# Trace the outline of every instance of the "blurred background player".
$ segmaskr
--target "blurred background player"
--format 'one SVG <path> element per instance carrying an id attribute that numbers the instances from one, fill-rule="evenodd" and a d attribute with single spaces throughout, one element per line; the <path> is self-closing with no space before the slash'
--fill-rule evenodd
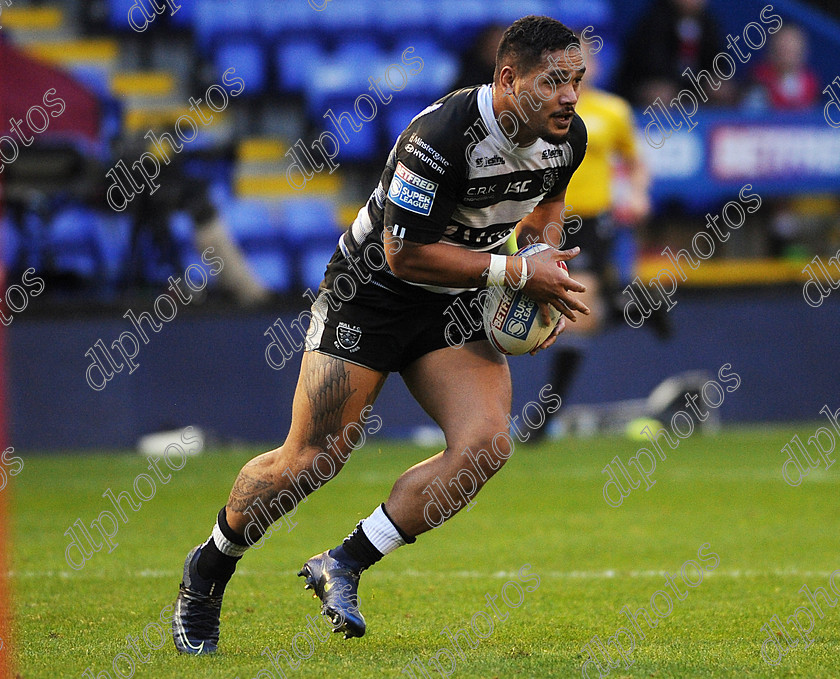
<path id="1" fill-rule="evenodd" d="M 626 45 L 621 73 L 617 81 L 619 95 L 644 109 L 658 98 L 669 103 L 685 85 L 682 73 L 689 67 L 696 73 L 703 69 L 712 70 L 714 57 L 725 49 L 717 23 L 709 10 L 707 0 L 657 0 L 636 25 Z M 736 91 L 730 82 L 722 82 L 720 88 L 710 93 L 711 102 L 719 104 L 731 102 Z"/>
<path id="2" fill-rule="evenodd" d="M 821 101 L 821 88 L 818 75 L 808 63 L 810 49 L 806 34 L 795 24 L 786 24 L 769 39 L 768 54 L 762 57 L 750 73 L 751 81 L 743 101 L 746 108 L 761 111 L 805 111 L 815 109 Z M 821 233 L 825 231 L 823 215 L 833 216 L 837 209 L 836 198 L 828 197 L 800 195 L 768 199 L 768 206 L 773 214 L 768 229 L 768 253 L 773 257 L 797 256 L 802 254 L 800 242 L 814 236 L 812 232 Z M 814 214 L 816 218 L 808 218 L 808 214 Z"/>
<path id="3" fill-rule="evenodd" d="M 582 296 L 593 313 L 568 327 L 561 349 L 555 351 L 552 362 L 551 383 L 554 392 L 564 401 L 581 366 L 586 341 L 582 336 L 589 335 L 610 323 L 624 323 L 621 291 L 632 279 L 635 228 L 645 223 L 651 212 L 649 193 L 650 177 L 636 145 L 634 119 L 630 105 L 620 97 L 593 86 L 598 80 L 598 59 L 591 49 L 586 52 L 587 74 L 576 110 L 586 123 L 589 137 L 587 155 L 570 182 L 567 193 L 568 215 L 565 220 L 562 249 L 580 247 L 581 253 L 570 265 L 576 278 L 588 288 Z M 668 320 L 663 306 L 654 312 L 649 321 L 660 336 L 668 336 Z M 625 245 L 623 261 L 617 261 L 617 246 L 620 240 Z M 533 434 L 538 438 L 548 431 L 547 423 Z"/>

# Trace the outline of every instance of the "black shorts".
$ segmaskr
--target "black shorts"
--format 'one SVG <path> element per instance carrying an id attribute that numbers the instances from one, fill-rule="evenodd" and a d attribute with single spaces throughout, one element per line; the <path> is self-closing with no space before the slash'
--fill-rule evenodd
<path id="1" fill-rule="evenodd" d="M 480 290 L 466 292 L 456 295 L 431 293 L 420 287 L 415 295 L 397 293 L 376 282 L 375 275 L 367 283 L 368 275 L 352 269 L 338 247 L 329 263 L 317 297 L 311 308 L 313 317 L 307 337 L 306 350 L 313 350 L 382 372 L 400 372 L 423 355 L 448 346 L 458 347 L 464 343 L 488 339 L 483 327 Z"/>
<path id="2" fill-rule="evenodd" d="M 561 249 L 570 249 L 576 246 L 581 248 L 580 254 L 569 262 L 570 269 L 583 270 L 602 276 L 610 266 L 615 234 L 615 225 L 610 213 L 604 213 L 595 217 L 583 219 L 579 228 L 574 232 L 570 232 L 571 224 L 567 224 L 564 232 L 565 238 Z"/>

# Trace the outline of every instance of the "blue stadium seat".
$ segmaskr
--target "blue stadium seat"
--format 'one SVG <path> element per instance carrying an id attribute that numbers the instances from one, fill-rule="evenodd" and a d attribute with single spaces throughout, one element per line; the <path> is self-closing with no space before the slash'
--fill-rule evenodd
<path id="1" fill-rule="evenodd" d="M 328 99 L 340 96 L 349 97 L 354 100 L 361 94 L 370 94 L 369 77 L 382 78 L 389 62 L 389 56 L 380 50 L 374 41 L 366 41 L 356 45 L 345 43 L 341 49 L 315 62 L 311 78 L 306 89 L 307 95 L 307 108 L 310 115 L 317 120 L 321 118 L 326 110 L 326 103 Z"/>
<path id="2" fill-rule="evenodd" d="M 106 281 L 109 286 L 115 287 L 125 275 L 125 268 L 128 261 L 132 223 L 132 218 L 128 215 L 112 213 L 99 220 L 98 227 L 100 247 L 103 254 Z"/>
<path id="3" fill-rule="evenodd" d="M 168 7 L 166 13 L 169 18 L 172 25 L 180 29 L 190 29 L 194 24 L 196 11 L 201 2 L 195 0 L 191 1 L 187 0 L 176 0 L 175 4 L 180 4 L 180 8 L 172 15 Z"/>
<path id="4" fill-rule="evenodd" d="M 315 292 L 323 279 L 327 265 L 335 251 L 335 243 L 331 247 L 326 243 L 306 250 L 301 259 L 301 280 L 304 286 Z"/>
<path id="5" fill-rule="evenodd" d="M 246 254 L 247 260 L 255 275 L 263 284 L 274 292 L 281 293 L 288 291 L 291 287 L 293 278 L 291 269 L 287 258 L 278 252 L 269 252 L 255 253 Z"/>
<path id="6" fill-rule="evenodd" d="M 56 271 L 75 274 L 89 281 L 104 280 L 106 271 L 104 253 L 101 246 L 98 229 L 100 217 L 95 211 L 82 207 L 71 206 L 61 209 L 52 220 L 45 235 L 45 255 L 52 264 Z"/>
<path id="7" fill-rule="evenodd" d="M 614 20 L 613 5 L 609 0 L 563 0 L 558 11 L 553 14 L 567 25 L 579 31 L 588 26 L 593 26 L 595 34 L 601 36 L 612 29 Z"/>
<path id="8" fill-rule="evenodd" d="M 253 11 L 252 3 L 248 0 L 202 0 L 196 8 L 193 19 L 195 34 L 199 45 L 205 50 L 215 49 L 217 41 L 226 37 L 250 35 L 254 37 L 258 36 L 260 32 L 259 16 Z"/>
<path id="9" fill-rule="evenodd" d="M 433 27 L 437 8 L 427 0 L 402 0 L 398 2 L 390 2 L 384 1 L 377 4 L 374 22 L 377 29 L 388 35 L 396 36 L 408 33 L 413 34 L 421 34 L 423 30 Z M 450 2 L 450 4 L 458 8 L 463 0 L 456 2 Z"/>
<path id="10" fill-rule="evenodd" d="M 463 45 L 465 50 L 483 26 L 493 23 L 503 23 L 497 17 L 498 6 L 482 0 L 459 0 L 459 2 L 444 2 L 435 6 L 434 17 L 434 29 L 446 43 Z"/>
<path id="11" fill-rule="evenodd" d="M 333 202 L 327 199 L 319 198 L 299 198 L 285 201 L 280 208 L 279 223 L 284 240 L 294 247 L 315 242 L 332 242 L 334 247 L 338 237 L 337 218 Z"/>
<path id="12" fill-rule="evenodd" d="M 136 31 L 129 22 L 128 17 L 130 12 L 135 4 L 140 4 L 148 13 L 154 13 L 149 0 L 108 0 L 108 23 L 114 29 L 121 31 Z M 174 4 L 181 4 L 173 16 L 168 5 L 164 5 L 163 15 L 167 17 L 171 24 L 178 28 L 184 29 L 192 26 L 197 5 L 203 5 L 204 1 L 192 0 L 177 0 Z M 137 8 L 134 12 L 133 20 L 141 24 L 149 19 Z"/>
<path id="13" fill-rule="evenodd" d="M 492 17 L 493 21 L 506 26 L 523 16 L 532 15 L 548 15 L 557 18 L 566 23 L 564 7 L 564 0 L 560 2 L 548 2 L 544 0 L 506 0 L 493 7 Z"/>
<path id="14" fill-rule="evenodd" d="M 292 40 L 280 42 L 275 52 L 275 61 L 279 89 L 290 91 L 300 91 L 306 89 L 311 80 L 316 65 L 325 59 L 324 51 L 318 40 L 311 38 L 301 38 Z"/>
<path id="15" fill-rule="evenodd" d="M 400 92 L 400 96 L 424 96 L 428 98 L 427 104 L 431 104 L 436 99 L 450 91 L 452 85 L 458 75 L 459 65 L 458 59 L 448 52 L 440 48 L 437 42 L 431 39 L 417 39 L 408 44 L 400 44 L 391 54 L 389 63 L 401 63 L 401 56 L 407 47 L 414 47 L 414 52 L 408 55 L 408 60 L 418 58 L 423 60 L 422 70 L 412 75 L 408 75 L 408 70 L 405 70 L 408 80 L 406 87 Z"/>
<path id="16" fill-rule="evenodd" d="M 236 38 L 223 43 L 214 49 L 214 63 L 219 79 L 226 70 L 232 67 L 236 69 L 236 75 L 244 80 L 245 86 L 241 96 L 249 97 L 261 94 L 265 91 L 267 84 L 267 64 L 262 46 L 252 40 Z"/>
<path id="17" fill-rule="evenodd" d="M 377 2 L 375 6 L 370 2 L 358 0 L 352 2 L 333 0 L 327 5 L 323 11 L 314 12 L 310 19 L 314 21 L 315 27 L 320 34 L 324 34 L 332 38 L 340 38 L 350 35 L 360 39 L 360 35 L 373 33 L 369 29 L 373 27 L 379 8 L 385 3 Z"/>
<path id="18" fill-rule="evenodd" d="M 268 208 L 264 202 L 249 200 L 233 200 L 225 205 L 222 210 L 222 215 L 234 239 L 245 249 L 258 248 L 262 246 L 279 242 L 280 235 L 275 225 Z"/>
<path id="19" fill-rule="evenodd" d="M 259 201 L 247 200 L 234 200 L 224 206 L 222 212 L 232 237 L 241 247 L 256 276 L 268 287 L 277 292 L 283 292 L 289 289 L 293 278 L 289 255 L 289 247 L 283 238 L 283 233 L 277 226 L 277 222 L 266 204 Z"/>
<path id="20" fill-rule="evenodd" d="M 337 120 L 344 112 L 348 112 L 359 129 L 355 131 L 345 116 L 341 120 L 341 129 L 349 141 L 344 141 L 333 122 L 329 118 L 313 119 L 320 129 L 328 131 L 339 139 L 340 147 L 337 163 L 371 160 L 380 148 L 381 131 L 385 112 L 390 105 L 384 106 L 377 101 L 375 95 L 372 95 L 376 108 L 374 117 L 366 121 L 357 114 L 355 108 L 357 94 L 345 97 L 334 96 L 321 101 L 322 108 L 320 112 L 322 116 L 329 110 Z M 369 101 L 359 101 L 359 110 L 362 115 L 369 118 L 374 113 Z"/>
<path id="21" fill-rule="evenodd" d="M 255 16 L 263 36 L 268 40 L 281 42 L 287 39 L 314 38 L 318 33 L 315 25 L 317 12 L 304 0 L 291 2 L 276 0 L 252 0 L 252 11 Z"/>
<path id="22" fill-rule="evenodd" d="M 191 264 L 201 264 L 201 259 L 200 254 L 196 248 L 195 239 L 195 227 L 193 218 L 187 213 L 182 211 L 178 211 L 171 214 L 169 220 L 169 228 L 181 261 L 185 267 Z"/>
<path id="23" fill-rule="evenodd" d="M 431 103 L 424 98 L 416 98 L 414 99 L 408 99 L 392 102 L 388 107 L 385 116 L 385 133 L 387 137 L 387 142 L 389 147 L 393 145 L 398 137 L 408 125 L 412 119 Z"/>
<path id="24" fill-rule="evenodd" d="M 18 262 L 18 258 L 22 255 L 22 245 L 20 235 L 15 227 L 7 218 L 3 218 L 0 222 L 0 262 L 5 270 L 12 270 L 16 267 L 22 268 L 22 262 Z"/>
<path id="25" fill-rule="evenodd" d="M 378 61 L 386 56 L 379 40 L 372 36 L 352 37 L 338 41 L 333 52 L 333 56 L 342 61 L 349 61 L 355 65 L 364 66 L 363 71 L 370 71 Z M 367 75 L 363 79 L 367 81 Z"/>
<path id="26" fill-rule="evenodd" d="M 110 76 L 106 68 L 89 65 L 80 66 L 76 65 L 70 69 L 71 75 L 91 92 L 98 97 L 110 97 Z"/>
<path id="27" fill-rule="evenodd" d="M 128 20 L 128 14 L 136 0 L 108 0 L 108 23 L 111 28 L 121 31 L 133 30 Z M 137 14 L 134 20 L 142 24 L 146 19 L 140 10 L 135 10 Z"/>
<path id="28" fill-rule="evenodd" d="M 337 158 L 338 162 L 360 162 L 376 160 L 376 155 L 380 148 L 380 142 L 382 123 L 382 117 L 379 113 L 376 118 L 366 122 L 360 121 L 361 127 L 358 131 L 347 134 L 349 140 L 346 144 L 343 141 Z M 384 155 L 381 159 L 383 163 L 386 159 Z M 332 129 L 332 124 L 326 129 Z"/>

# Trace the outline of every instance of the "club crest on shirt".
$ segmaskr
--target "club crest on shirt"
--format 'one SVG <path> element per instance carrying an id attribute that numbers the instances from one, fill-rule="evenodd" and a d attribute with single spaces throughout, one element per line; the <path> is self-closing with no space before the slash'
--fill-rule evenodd
<path id="1" fill-rule="evenodd" d="M 350 325 L 344 322 L 340 322 L 337 327 L 336 332 L 337 341 L 334 343 L 336 347 L 352 352 L 358 351 L 360 347 L 358 345 L 362 335 L 362 330 L 358 327 Z"/>
<path id="2" fill-rule="evenodd" d="M 551 191 L 557 180 L 557 172 L 553 169 L 546 169 L 543 177 L 543 181 L 542 188 L 543 192 L 547 193 Z"/>

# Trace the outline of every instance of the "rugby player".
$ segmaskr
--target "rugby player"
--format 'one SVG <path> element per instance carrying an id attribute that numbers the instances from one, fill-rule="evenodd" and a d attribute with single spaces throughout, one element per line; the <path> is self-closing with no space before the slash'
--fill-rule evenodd
<path id="1" fill-rule="evenodd" d="M 493 83 L 452 92 L 418 114 L 396 141 L 376 189 L 340 240 L 311 309 L 313 315 L 293 403 L 291 428 L 283 446 L 254 458 L 243 467 L 207 541 L 188 553 L 173 620 L 173 639 L 179 652 L 196 654 L 216 651 L 223 592 L 244 552 L 261 537 L 253 520 L 255 504 L 268 511 L 273 522 L 294 509 L 297 501 L 320 486 L 324 465 L 338 472 L 353 450 L 355 423 L 363 422 L 390 372 L 399 372 L 414 397 L 445 433 L 446 449 L 402 473 L 387 498 L 340 544 L 309 559 L 299 573 L 322 601 L 321 611 L 345 637 L 363 636 L 366 624 L 358 605 L 359 575 L 389 553 L 452 516 L 462 504 L 428 510 L 424 489 L 437 478 L 446 483 L 469 465 L 479 472 L 476 487 L 466 494 L 470 500 L 513 451 L 499 450 L 493 436 L 508 429 L 512 385 L 505 357 L 492 348 L 483 331 L 471 334 L 459 349 L 447 342 L 445 310 L 459 295 L 481 328 L 481 304 L 471 304 L 486 287 L 508 284 L 521 288 L 539 304 L 546 323 L 550 304 L 564 315 L 541 348 L 551 345 L 566 323 L 590 311 L 575 295 L 586 290 L 556 263 L 573 258 L 579 250 L 558 251 L 566 185 L 586 153 L 586 129 L 574 110 L 586 65 L 576 35 L 552 18 L 529 16 L 512 23 L 499 43 Z M 546 241 L 554 247 L 527 258 L 499 254 L 514 228 L 522 243 Z M 354 279 L 354 297 L 338 304 L 334 294 L 339 279 Z M 478 455 L 462 455 L 467 447 Z"/>

